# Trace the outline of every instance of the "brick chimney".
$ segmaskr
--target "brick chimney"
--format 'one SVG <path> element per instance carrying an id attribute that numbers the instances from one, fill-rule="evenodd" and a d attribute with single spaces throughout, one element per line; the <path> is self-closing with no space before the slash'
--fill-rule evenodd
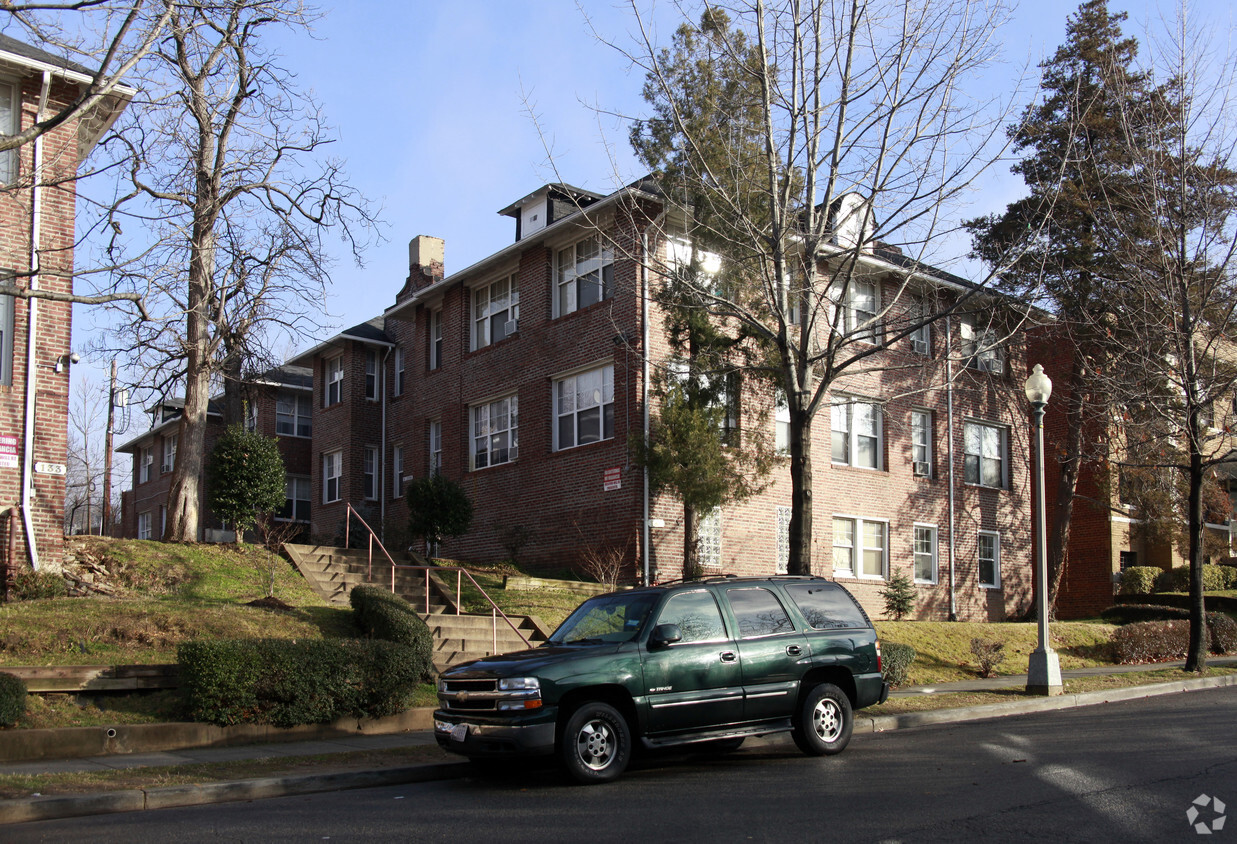
<path id="1" fill-rule="evenodd" d="M 403 289 L 395 296 L 398 303 L 419 290 L 442 279 L 445 275 L 444 254 L 445 245 L 443 239 L 430 236 L 420 235 L 409 241 L 409 275 Z"/>

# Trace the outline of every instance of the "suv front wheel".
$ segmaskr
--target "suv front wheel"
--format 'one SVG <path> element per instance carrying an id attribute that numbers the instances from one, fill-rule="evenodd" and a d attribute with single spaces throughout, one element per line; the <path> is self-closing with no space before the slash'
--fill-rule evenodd
<path id="1" fill-rule="evenodd" d="M 630 729 L 623 715 L 608 704 L 594 701 L 585 703 L 575 710 L 566 723 L 560 741 L 559 754 L 568 774 L 579 783 L 589 784 L 608 782 L 618 777 L 626 768 L 630 759 L 632 743 Z"/>
<path id="2" fill-rule="evenodd" d="M 795 744 L 807 755 L 833 755 L 841 752 L 849 742 L 853 728 L 853 712 L 849 699 L 841 689 L 830 683 L 823 683 L 814 687 L 804 698 L 792 734 Z"/>

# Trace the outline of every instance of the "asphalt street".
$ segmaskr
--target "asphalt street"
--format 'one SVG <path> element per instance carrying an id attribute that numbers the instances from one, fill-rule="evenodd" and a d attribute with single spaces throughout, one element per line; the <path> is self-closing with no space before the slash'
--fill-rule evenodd
<path id="1" fill-rule="evenodd" d="M 570 786 L 552 765 L 479 772 L 461 779 L 199 807 L 20 824 L 0 830 L 2 841 L 180 842 L 379 841 L 759 841 L 930 842 L 1015 841 L 1096 842 L 1237 840 L 1237 820 L 1224 827 L 1237 805 L 1237 687 L 1084 708 L 859 736 L 840 757 L 804 758 L 787 739 L 749 741 L 740 752 L 725 756 L 684 755 L 645 757 L 617 783 L 599 787 Z M 1213 831 L 1205 838 L 1195 830 L 1198 823 Z"/>

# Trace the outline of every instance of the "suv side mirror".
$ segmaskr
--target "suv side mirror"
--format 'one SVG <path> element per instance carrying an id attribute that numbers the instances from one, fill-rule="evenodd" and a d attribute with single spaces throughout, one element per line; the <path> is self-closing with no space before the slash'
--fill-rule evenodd
<path id="1" fill-rule="evenodd" d="M 682 640 L 682 632 L 678 625 L 668 623 L 656 625 L 652 633 L 649 642 L 651 646 L 658 647 L 664 647 Z"/>

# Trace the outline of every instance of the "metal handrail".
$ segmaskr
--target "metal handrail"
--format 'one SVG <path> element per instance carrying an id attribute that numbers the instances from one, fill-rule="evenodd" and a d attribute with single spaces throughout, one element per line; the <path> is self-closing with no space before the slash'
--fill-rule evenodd
<path id="1" fill-rule="evenodd" d="M 350 502 L 346 502 L 345 548 L 349 547 L 351 515 L 355 515 L 369 533 L 369 554 L 367 566 L 367 581 L 372 581 L 373 546 L 375 541 L 391 565 L 391 591 L 395 593 L 395 581 L 396 569 L 408 569 L 425 572 L 425 613 L 429 615 L 430 570 L 443 571 L 455 571 L 457 575 L 457 583 L 455 603 L 456 615 L 461 615 L 462 576 L 466 576 L 492 609 L 493 651 L 497 653 L 497 617 L 501 617 L 526 646 L 531 647 L 531 643 L 474 578 L 468 570 L 458 566 L 419 566 L 396 563 L 380 540 L 359 512 L 354 509 Z"/>

